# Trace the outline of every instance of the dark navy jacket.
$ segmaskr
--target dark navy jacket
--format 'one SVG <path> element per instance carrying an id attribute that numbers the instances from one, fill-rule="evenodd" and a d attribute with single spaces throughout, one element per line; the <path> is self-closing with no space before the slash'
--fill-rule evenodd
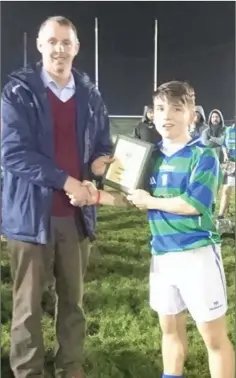
<path id="1" fill-rule="evenodd" d="M 7 238 L 44 244 L 50 242 L 50 223 L 52 195 L 54 189 L 62 189 L 67 178 L 68 174 L 57 166 L 54 160 L 53 125 L 46 90 L 40 77 L 41 63 L 18 71 L 10 75 L 10 80 L 4 88 L 2 96 L 2 119 L 1 124 L 2 134 L 1 147 L 3 174 L 2 213 L 2 232 Z M 87 75 L 73 70 L 76 88 L 77 112 L 77 132 L 79 156 L 78 157 L 81 169 L 81 175 L 80 180 L 86 179 L 91 180 L 92 176 L 90 169 L 91 163 L 98 157 L 112 152 L 112 146 L 108 113 L 99 92 L 90 81 Z M 82 211 L 87 236 L 93 241 L 95 229 L 95 207 L 86 205 Z"/>

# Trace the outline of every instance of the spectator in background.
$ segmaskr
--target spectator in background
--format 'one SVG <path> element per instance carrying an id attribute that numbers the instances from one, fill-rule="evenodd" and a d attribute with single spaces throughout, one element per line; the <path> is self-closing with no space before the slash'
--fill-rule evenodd
<path id="1" fill-rule="evenodd" d="M 226 171 L 227 171 L 224 178 L 222 194 L 221 199 L 219 212 L 218 219 L 219 220 L 223 219 L 226 211 L 229 205 L 230 200 L 230 196 L 232 192 L 233 187 L 235 187 L 235 178 L 236 180 L 235 173 L 236 151 L 236 125 L 234 124 L 230 127 L 226 128 L 225 143 L 224 141 L 223 147 L 224 163 L 227 164 Z"/>
<path id="2" fill-rule="evenodd" d="M 225 130 L 224 119 L 222 114 L 220 110 L 216 109 L 215 109 L 210 112 L 208 119 L 208 128 L 203 131 L 201 139 L 204 145 L 215 149 L 217 155 L 219 159 L 220 163 L 222 163 L 224 159 L 223 157 L 223 153 L 222 146 L 224 142 L 225 136 Z M 213 214 L 215 212 L 216 204 L 216 198 L 212 206 L 212 210 Z M 218 189 L 219 190 L 222 182 L 220 177 L 220 179 Z"/>
<path id="3" fill-rule="evenodd" d="M 221 164 L 223 161 L 223 153 L 222 146 L 224 142 L 225 136 L 225 130 L 224 119 L 222 114 L 220 110 L 216 109 L 215 109 L 210 112 L 208 120 L 208 128 L 202 132 L 202 140 L 203 144 L 209 147 L 215 148 L 218 157 Z"/>
<path id="4" fill-rule="evenodd" d="M 162 139 L 160 135 L 157 131 L 155 125 L 153 121 L 153 107 L 151 106 L 147 106 L 144 110 L 144 114 L 142 120 L 135 128 L 133 133 L 134 137 L 147 142 L 154 144 L 156 144 L 162 140 L 160 139 Z"/>
<path id="5" fill-rule="evenodd" d="M 190 136 L 193 138 L 201 137 L 202 134 L 204 130 L 208 128 L 208 124 L 207 126 L 206 121 L 205 113 L 203 107 L 199 105 L 200 106 L 195 106 L 195 117 L 193 123 L 190 127 Z"/>

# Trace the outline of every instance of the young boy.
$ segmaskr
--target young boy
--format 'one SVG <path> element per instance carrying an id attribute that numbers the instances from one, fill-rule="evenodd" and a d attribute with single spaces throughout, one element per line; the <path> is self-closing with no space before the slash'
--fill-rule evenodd
<path id="1" fill-rule="evenodd" d="M 227 305 L 225 278 L 221 255 L 220 238 L 215 228 L 212 218 L 211 207 L 217 191 L 220 168 L 218 158 L 212 149 L 204 148 L 199 142 L 191 139 L 188 132 L 188 125 L 192 123 L 194 116 L 195 97 L 193 89 L 186 83 L 174 81 L 161 85 L 154 94 L 154 123 L 163 140 L 160 145 L 160 151 L 152 165 L 152 173 L 150 177 L 150 191 L 136 190 L 125 198 L 116 193 L 97 192 L 90 182 L 86 184 L 91 196 L 91 203 L 97 203 L 109 205 L 126 205 L 128 201 L 141 209 L 148 210 L 149 223 L 152 234 L 152 256 L 150 272 L 150 304 L 153 309 L 158 312 L 162 333 L 162 352 L 164 369 L 163 378 L 182 378 L 187 351 L 186 318 L 186 309 L 190 312 L 205 343 L 208 352 L 210 373 L 212 378 L 234 378 L 234 352 L 227 335 L 226 317 Z"/>

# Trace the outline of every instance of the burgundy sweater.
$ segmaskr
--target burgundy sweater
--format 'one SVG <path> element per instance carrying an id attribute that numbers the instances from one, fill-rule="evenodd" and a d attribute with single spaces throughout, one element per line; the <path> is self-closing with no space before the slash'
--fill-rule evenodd
<path id="1" fill-rule="evenodd" d="M 54 150 L 54 157 L 58 167 L 66 171 L 71 176 L 79 179 L 80 175 L 79 157 L 78 150 L 76 130 L 76 112 L 75 95 L 66 102 L 62 102 L 50 89 L 47 89 L 48 97 L 50 104 L 52 114 L 53 122 Z M 55 190 L 53 195 L 52 210 L 51 215 L 57 217 L 64 217 L 74 215 L 75 208 L 70 203 L 68 198 L 63 190 Z"/>

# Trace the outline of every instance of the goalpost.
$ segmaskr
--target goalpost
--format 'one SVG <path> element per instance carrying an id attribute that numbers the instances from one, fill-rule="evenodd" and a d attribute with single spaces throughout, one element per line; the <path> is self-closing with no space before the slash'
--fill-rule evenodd
<path id="1" fill-rule="evenodd" d="M 144 115 L 118 115 L 114 114 L 109 116 L 111 120 L 111 130 L 114 138 L 119 132 L 128 134 L 132 133 L 133 127 L 132 122 L 129 121 L 138 122 Z M 157 88 L 158 70 L 158 21 L 156 18 L 154 25 L 154 58 L 153 81 L 153 86 L 154 92 Z M 96 16 L 95 21 L 95 30 L 94 28 L 95 36 L 95 68 L 94 66 L 95 72 L 95 82 L 96 88 L 99 88 L 99 28 L 98 19 Z M 122 122 L 122 120 L 125 121 L 126 122 Z"/>
<path id="2" fill-rule="evenodd" d="M 158 21 L 156 18 L 154 26 L 154 61 L 153 86 L 154 92 L 157 88 L 158 62 Z M 99 30 L 98 19 L 96 16 L 95 21 L 95 84 L 98 89 L 99 87 Z M 129 115 L 131 116 L 125 115 L 111 115 L 110 118 L 114 117 L 119 118 L 124 117 L 128 118 L 135 117 L 133 118 L 141 117 L 143 116 L 137 115 Z"/>

